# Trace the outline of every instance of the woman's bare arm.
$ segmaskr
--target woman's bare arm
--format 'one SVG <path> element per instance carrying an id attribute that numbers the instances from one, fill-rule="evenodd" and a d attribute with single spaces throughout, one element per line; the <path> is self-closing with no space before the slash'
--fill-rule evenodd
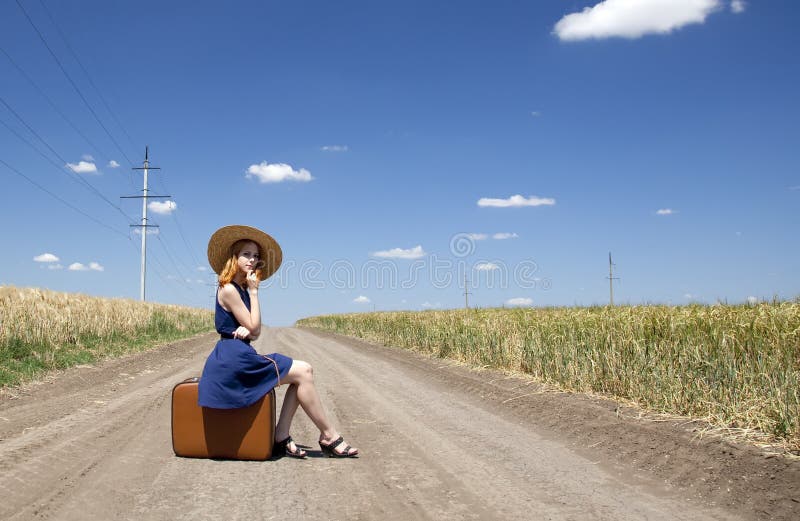
<path id="1" fill-rule="evenodd" d="M 252 339 L 260 336 L 261 323 L 260 308 L 258 300 L 258 293 L 257 288 L 248 287 L 251 301 L 251 309 L 248 311 L 238 291 L 233 284 L 227 284 L 220 289 L 218 299 L 223 308 L 232 313 L 241 326 L 245 327 L 250 333 Z"/>

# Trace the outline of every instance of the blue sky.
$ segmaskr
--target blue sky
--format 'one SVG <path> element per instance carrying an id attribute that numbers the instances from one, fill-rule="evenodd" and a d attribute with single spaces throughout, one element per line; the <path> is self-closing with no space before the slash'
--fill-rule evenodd
<path id="1" fill-rule="evenodd" d="M 284 248 L 284 266 L 261 292 L 265 324 L 285 325 L 312 314 L 374 310 L 463 307 L 465 275 L 471 306 L 599 305 L 608 302 L 608 253 L 615 261 L 615 302 L 628 303 L 738 302 L 800 296 L 797 229 L 800 204 L 800 71 L 797 3 L 716 0 L 276 2 L 157 2 L 17 0 L 0 3 L 0 178 L 3 188 L 0 283 L 116 297 L 139 298 L 141 236 L 129 225 L 141 223 L 141 202 L 119 197 L 140 194 L 145 144 L 150 147 L 152 193 L 172 196 L 147 214 L 160 233 L 148 236 L 147 300 L 204 307 L 213 305 L 213 279 L 204 256 L 209 235 L 223 224 L 250 224 L 271 233 Z"/>

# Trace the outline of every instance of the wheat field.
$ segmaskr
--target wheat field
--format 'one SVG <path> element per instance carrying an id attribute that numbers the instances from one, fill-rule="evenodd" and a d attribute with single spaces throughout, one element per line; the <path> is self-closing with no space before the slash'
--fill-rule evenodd
<path id="1" fill-rule="evenodd" d="M 11 286 L 0 286 L 0 386 L 14 385 L 29 380 L 50 370 L 63 368 L 82 363 L 89 363 L 108 357 L 148 348 L 162 343 L 213 329 L 213 311 L 123 299 L 100 298 L 33 288 L 19 288 Z"/>
<path id="2" fill-rule="evenodd" d="M 800 451 L 800 301 L 738 305 L 640 306 L 528 309 L 487 309 L 411 312 L 386 312 L 321 316 L 298 320 L 298 325 L 319 328 L 475 365 L 526 373 L 539 380 L 572 391 L 601 393 L 629 400 L 649 410 L 704 419 L 713 425 L 765 437 L 794 451 Z"/>

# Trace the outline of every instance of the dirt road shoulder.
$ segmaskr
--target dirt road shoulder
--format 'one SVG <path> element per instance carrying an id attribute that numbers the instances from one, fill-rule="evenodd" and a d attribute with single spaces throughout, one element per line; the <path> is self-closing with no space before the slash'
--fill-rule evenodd
<path id="1" fill-rule="evenodd" d="M 413 370 L 424 371 L 427 377 L 445 387 L 479 395 L 484 407 L 513 421 L 525 422 L 546 438 L 558 440 L 575 452 L 586 457 L 620 478 L 634 483 L 647 480 L 662 484 L 666 490 L 678 491 L 700 504 L 720 507 L 747 517 L 770 519 L 800 519 L 800 461 L 770 453 L 748 444 L 732 442 L 715 436 L 702 436 L 703 422 L 691 422 L 684 419 L 659 419 L 608 399 L 581 394 L 553 392 L 527 378 L 508 375 L 495 370 L 467 368 L 463 365 L 324 331 L 307 329 L 319 337 L 348 343 L 362 350 L 375 352 Z"/>

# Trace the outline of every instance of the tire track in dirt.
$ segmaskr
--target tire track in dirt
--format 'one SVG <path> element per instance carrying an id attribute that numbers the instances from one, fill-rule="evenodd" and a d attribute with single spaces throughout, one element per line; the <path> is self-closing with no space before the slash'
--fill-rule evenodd
<path id="1" fill-rule="evenodd" d="M 293 328 L 265 328 L 254 346 L 262 353 L 278 351 L 314 364 L 318 390 L 329 415 L 345 437 L 362 451 L 358 460 L 322 459 L 314 425 L 299 411 L 291 435 L 310 450 L 308 460 L 280 459 L 267 462 L 214 461 L 177 458 L 171 451 L 170 392 L 175 383 L 199 373 L 216 336 L 206 335 L 100 365 L 69 370 L 42 383 L 0 397 L 0 519 L 146 519 L 150 520 L 211 519 L 556 519 L 795 519 L 800 510 L 795 500 L 800 464 L 782 460 L 763 463 L 763 456 L 720 442 L 695 443 L 674 425 L 652 425 L 618 415 L 612 402 L 565 394 L 543 394 L 529 381 L 490 371 L 474 371 L 446 362 L 328 334 Z M 692 470 L 686 462 L 706 467 L 713 459 L 706 453 L 723 447 L 737 465 Z M 680 465 L 665 465 L 659 447 L 664 447 Z M 772 498 L 762 493 L 765 484 L 774 483 Z M 732 492 L 719 491 L 716 484 L 726 482 Z M 760 478 L 767 471 L 780 479 Z"/>
<path id="2" fill-rule="evenodd" d="M 451 381 L 441 387 L 429 377 L 433 360 L 419 372 L 413 372 L 388 360 L 370 356 L 339 342 L 331 353 L 332 338 L 310 337 L 295 329 L 286 333 L 294 337 L 289 344 L 300 344 L 318 360 L 324 360 L 325 373 L 317 378 L 323 384 L 336 382 L 332 401 L 335 413 L 346 423 L 354 423 L 342 411 L 355 411 L 375 421 L 369 429 L 357 429 L 361 450 L 382 462 L 373 469 L 385 479 L 403 483 L 398 498 L 422 503 L 430 519 L 450 518 L 479 519 L 529 519 L 532 511 L 541 519 L 724 519 L 733 517 L 722 512 L 708 517 L 698 508 L 688 509 L 616 480 L 601 472 L 595 464 L 572 453 L 559 444 L 537 435 L 527 423 L 517 424 L 477 406 L 480 397 L 463 389 L 459 383 Z M 363 446 L 362 437 L 373 432 L 381 435 L 365 438 L 374 445 Z M 458 505 L 467 505 L 466 511 L 458 510 Z M 444 492 L 451 493 L 451 498 L 442 497 Z"/>
<path id="3" fill-rule="evenodd" d="M 163 446 L 163 439 L 154 439 L 154 424 L 163 423 L 163 410 L 169 407 L 169 391 L 174 382 L 195 373 L 207 350 L 206 345 L 213 337 L 205 334 L 204 341 L 190 340 L 158 350 L 108 362 L 98 367 L 77 368 L 22 391 L 19 399 L 0 402 L 1 415 L 8 420 L 0 427 L 0 491 L 5 499 L 0 506 L 0 519 L 87 519 L 87 511 L 99 519 L 113 517 L 135 490 L 131 485 L 159 471 L 153 463 L 153 448 Z M 202 348 L 194 351 L 194 368 L 179 367 L 187 360 L 177 345 L 190 346 L 194 344 Z M 162 457 L 172 455 L 162 449 Z"/>

